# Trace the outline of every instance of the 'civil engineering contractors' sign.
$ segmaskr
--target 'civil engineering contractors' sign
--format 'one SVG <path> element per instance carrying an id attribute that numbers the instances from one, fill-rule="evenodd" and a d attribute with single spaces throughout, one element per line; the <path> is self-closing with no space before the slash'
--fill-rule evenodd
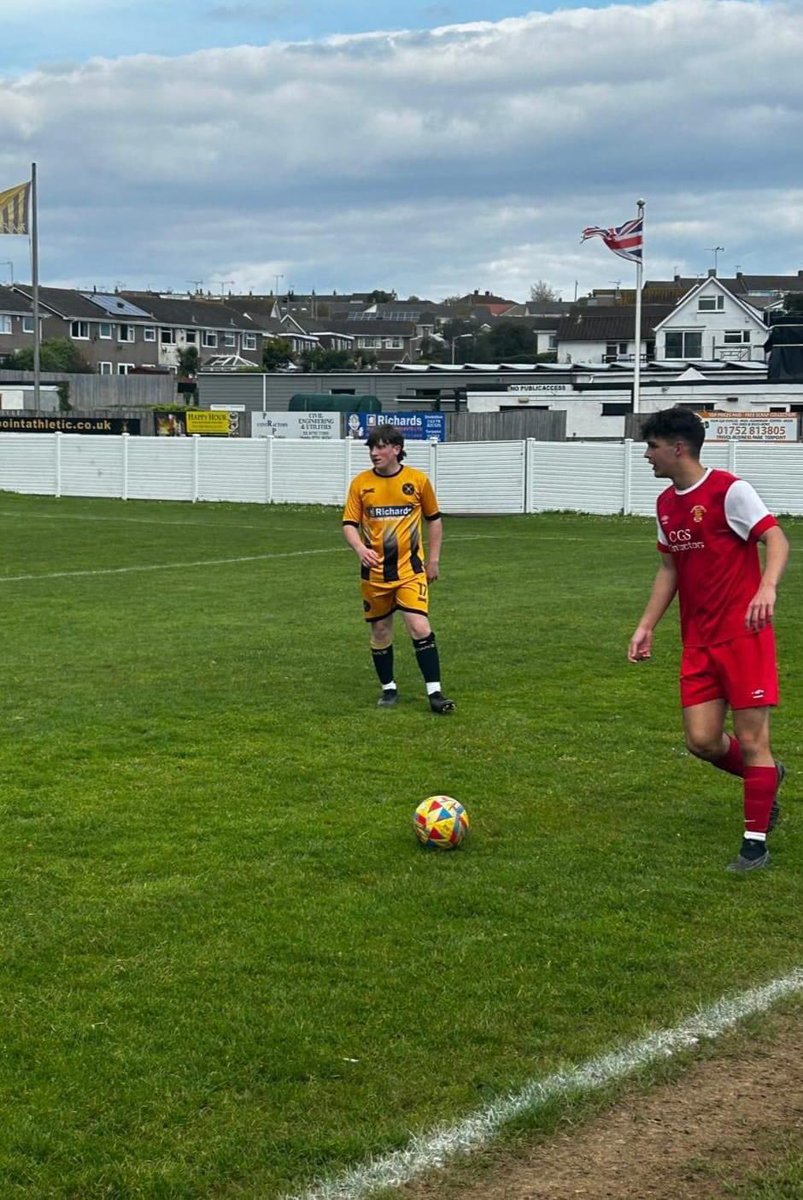
<path id="1" fill-rule="evenodd" d="M 796 442 L 798 438 L 799 420 L 798 416 L 785 413 L 731 413 L 715 411 L 699 413 L 706 430 L 706 441 L 711 442 L 716 441 L 741 440 L 767 442 Z"/>
<path id="2" fill-rule="evenodd" d="M 251 412 L 251 437 L 271 437 L 289 439 L 340 439 L 340 412 L 311 411 L 283 412 Z"/>

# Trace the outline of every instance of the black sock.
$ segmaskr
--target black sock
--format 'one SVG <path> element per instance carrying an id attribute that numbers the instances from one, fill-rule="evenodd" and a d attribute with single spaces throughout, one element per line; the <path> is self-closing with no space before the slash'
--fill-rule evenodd
<path id="1" fill-rule="evenodd" d="M 740 852 L 741 856 L 749 860 L 753 860 L 762 856 L 766 850 L 766 845 L 765 841 L 749 838 L 744 838 Z"/>
<path id="2" fill-rule="evenodd" d="M 434 631 L 422 639 L 413 639 L 413 644 L 419 667 L 426 683 L 436 683 L 440 681 L 440 671 L 439 656 Z"/>
<path id="3" fill-rule="evenodd" d="M 380 681 L 384 686 L 393 684 L 394 678 L 394 662 L 393 645 L 391 644 L 382 648 L 377 648 L 371 647 L 371 650 L 374 666 Z"/>

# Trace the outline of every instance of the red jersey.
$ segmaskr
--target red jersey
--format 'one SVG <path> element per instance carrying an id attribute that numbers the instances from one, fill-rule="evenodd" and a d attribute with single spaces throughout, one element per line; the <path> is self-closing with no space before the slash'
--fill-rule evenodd
<path id="1" fill-rule="evenodd" d="M 672 485 L 660 495 L 657 502 L 658 546 L 663 553 L 672 554 L 677 573 L 682 639 L 685 646 L 710 646 L 747 635 L 745 617 L 748 606 L 759 586 L 762 570 L 756 541 L 764 531 L 778 523 L 750 484 L 723 470 L 708 469 L 702 479 L 690 488 L 680 491 Z"/>

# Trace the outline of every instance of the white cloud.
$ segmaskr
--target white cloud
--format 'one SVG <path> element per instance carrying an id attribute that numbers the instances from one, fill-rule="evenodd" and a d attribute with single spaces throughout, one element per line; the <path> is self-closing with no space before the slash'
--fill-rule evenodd
<path id="1" fill-rule="evenodd" d="M 26 74 L 0 86 L 0 181 L 17 182 L 32 159 L 39 163 L 42 277 L 49 282 L 85 282 L 92 277 L 180 287 L 193 276 L 235 279 L 237 287 L 270 288 L 278 272 L 299 290 L 384 286 L 431 295 L 478 286 L 524 298 L 533 280 L 546 279 L 569 295 L 633 271 L 599 245 L 579 247 L 579 231 L 588 223 L 614 224 L 634 215 L 636 196 L 648 197 L 648 276 L 706 270 L 707 246 L 724 245 L 720 269 L 793 270 L 800 261 L 803 119 L 803 15 L 797 5 L 771 0 L 661 0 L 643 7 L 571 10 L 421 32 L 336 37 L 317 42 L 207 50 L 177 58 L 142 55 Z"/>

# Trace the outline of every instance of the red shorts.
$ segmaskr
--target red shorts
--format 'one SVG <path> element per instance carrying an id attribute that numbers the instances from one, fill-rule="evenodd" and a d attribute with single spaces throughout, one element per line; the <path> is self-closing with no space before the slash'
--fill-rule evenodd
<path id="1" fill-rule="evenodd" d="M 770 625 L 759 631 L 712 647 L 687 647 L 683 652 L 680 677 L 681 701 L 684 708 L 718 699 L 725 700 L 733 710 L 777 705 L 779 701 L 779 686 L 774 628 Z"/>

